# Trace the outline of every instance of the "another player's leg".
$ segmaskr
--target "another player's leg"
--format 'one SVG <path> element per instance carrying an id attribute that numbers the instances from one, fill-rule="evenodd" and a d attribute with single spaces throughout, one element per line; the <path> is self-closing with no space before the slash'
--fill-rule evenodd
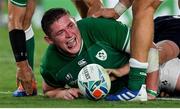
<path id="1" fill-rule="evenodd" d="M 91 16 L 101 8 L 103 7 L 103 4 L 101 0 L 72 0 L 72 1 L 75 5 L 79 12 L 82 18 L 84 18 L 88 16 Z"/>
<path id="2" fill-rule="evenodd" d="M 147 74 L 146 83 L 147 87 L 148 99 L 151 100 L 155 99 L 157 95 L 159 83 L 159 65 L 160 65 L 172 59 L 177 57 L 179 53 L 179 47 L 176 45 L 177 44 L 169 40 L 163 40 L 165 41 L 161 41 L 156 44 L 158 49 L 151 48 L 149 53 L 148 62 L 149 64 L 147 72 L 148 72 Z M 169 52 L 170 51 L 172 52 Z"/>
<path id="3" fill-rule="evenodd" d="M 25 18 L 27 1 L 25 0 L 10 0 L 8 4 L 9 16 L 8 29 L 9 27 L 9 33 L 11 44 L 15 58 L 17 67 L 17 85 L 19 86 L 18 90 L 13 93 L 14 96 L 18 96 L 33 95 L 32 80 L 33 82 L 34 75 L 33 75 L 31 67 L 30 67 L 27 59 L 26 42 L 25 33 L 23 29 L 23 24 L 24 18 Z M 18 95 L 19 89 L 25 89 L 24 94 L 22 94 Z"/>
<path id="4" fill-rule="evenodd" d="M 84 1 L 85 0 L 70 0 L 73 2 L 77 9 L 79 13 L 82 18 L 86 18 L 87 16 L 88 11 L 88 7 Z"/>
<path id="5" fill-rule="evenodd" d="M 133 23 L 132 28 L 131 47 L 131 58 L 129 62 L 130 64 L 130 68 L 128 84 L 128 88 L 126 88 L 118 93 L 107 98 L 107 100 L 135 100 L 146 101 L 147 99 L 146 87 L 145 83 L 146 75 L 148 64 L 147 60 L 150 47 L 151 47 L 153 38 L 154 31 L 153 22 L 153 16 L 156 9 L 160 3 L 160 1 L 158 0 L 145 0 L 147 1 L 141 0 L 134 0 L 133 7 Z"/>

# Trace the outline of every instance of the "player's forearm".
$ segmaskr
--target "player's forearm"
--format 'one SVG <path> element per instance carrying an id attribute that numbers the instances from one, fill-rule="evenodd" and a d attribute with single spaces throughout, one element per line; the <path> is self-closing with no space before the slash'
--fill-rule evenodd
<path id="1" fill-rule="evenodd" d="M 148 100 L 151 100 L 156 99 L 158 89 L 159 83 L 159 71 L 157 70 L 158 71 L 154 71 L 150 73 L 147 73 L 146 83 L 146 87 L 148 96 Z"/>
<path id="2" fill-rule="evenodd" d="M 128 8 L 131 6 L 134 0 L 119 0 L 119 2 L 120 2 L 125 6 Z"/>
<path id="3" fill-rule="evenodd" d="M 116 13 L 116 17 L 117 15 L 120 16 L 132 5 L 133 0 L 119 0 L 119 2 L 115 5 L 114 10 Z"/>
<path id="4" fill-rule="evenodd" d="M 103 5 L 102 0 L 84 0 L 88 7 L 103 6 L 101 5 Z"/>

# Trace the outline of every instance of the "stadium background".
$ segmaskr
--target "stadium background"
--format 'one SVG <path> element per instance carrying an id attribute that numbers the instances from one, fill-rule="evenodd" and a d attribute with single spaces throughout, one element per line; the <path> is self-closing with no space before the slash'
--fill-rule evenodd
<path id="1" fill-rule="evenodd" d="M 41 85 L 42 79 L 39 72 L 39 68 L 41 57 L 47 45 L 43 39 L 44 34 L 43 33 L 40 27 L 40 21 L 42 16 L 44 12 L 50 8 L 55 7 L 63 7 L 70 10 L 71 14 L 78 20 L 81 19 L 76 9 L 70 0 L 36 0 L 38 1 L 38 5 L 37 6 L 36 11 L 33 17 L 33 24 L 35 35 L 35 68 L 34 70 L 38 85 L 38 89 L 39 95 L 35 97 L 18 98 L 12 97 L 12 93 L 16 88 L 16 83 L 15 74 L 16 68 L 15 63 L 10 45 L 9 40 L 7 28 L 7 0 L 4 0 L 4 4 L 0 7 L 0 107 L 35 107 L 77 107 L 107 107 L 111 108 L 118 107 L 140 107 L 165 107 L 163 108 L 172 107 L 180 107 L 180 105 L 179 100 L 163 100 L 144 102 L 107 102 L 102 100 L 100 101 L 95 101 L 97 102 L 81 99 L 80 99 L 73 101 L 69 101 L 50 99 L 43 97 L 42 98 L 42 94 Z M 165 0 L 165 1 L 160 7 L 157 12 L 155 16 L 166 15 L 178 15 L 180 14 L 180 10 L 178 8 L 177 0 Z M 130 8 L 123 16 L 118 19 L 122 21 L 130 26 L 132 20 Z M 105 7 L 112 7 L 116 4 L 118 0 L 103 0 Z"/>

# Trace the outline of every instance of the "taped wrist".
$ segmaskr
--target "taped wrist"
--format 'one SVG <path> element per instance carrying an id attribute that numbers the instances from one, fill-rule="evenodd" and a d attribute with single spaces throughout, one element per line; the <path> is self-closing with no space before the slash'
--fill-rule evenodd
<path id="1" fill-rule="evenodd" d="M 23 61 L 27 59 L 26 45 L 25 32 L 22 30 L 15 29 L 11 31 L 10 30 L 9 35 L 10 41 L 13 52 L 16 62 L 18 62 Z"/>
<path id="2" fill-rule="evenodd" d="M 121 3 L 119 1 L 114 8 L 115 12 L 120 16 L 127 10 L 127 7 Z"/>
<path id="3" fill-rule="evenodd" d="M 147 71 L 149 73 L 151 73 L 158 70 L 159 68 L 159 53 L 158 49 L 154 48 L 150 48 L 148 56 L 148 61 L 149 65 Z"/>

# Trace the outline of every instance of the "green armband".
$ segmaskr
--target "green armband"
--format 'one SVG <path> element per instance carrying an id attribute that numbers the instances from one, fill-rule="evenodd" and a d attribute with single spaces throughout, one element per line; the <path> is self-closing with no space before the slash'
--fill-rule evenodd
<path id="1" fill-rule="evenodd" d="M 156 97 L 157 95 L 157 91 L 152 90 L 148 89 L 147 88 L 147 93 L 151 95 Z"/>

